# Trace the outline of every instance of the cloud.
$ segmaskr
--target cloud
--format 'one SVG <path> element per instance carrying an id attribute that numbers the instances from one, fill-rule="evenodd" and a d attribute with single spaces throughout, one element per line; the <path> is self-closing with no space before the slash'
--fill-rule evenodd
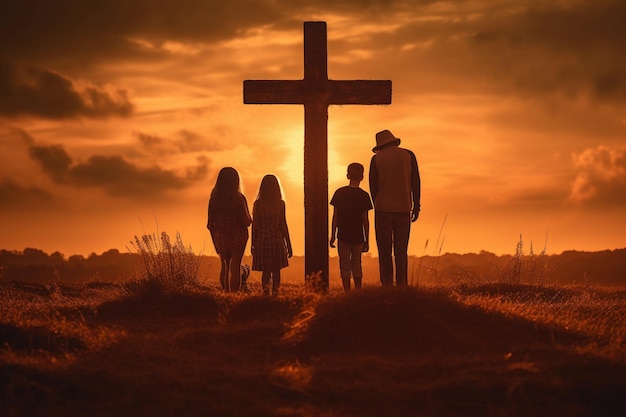
<path id="1" fill-rule="evenodd" d="M 34 146 L 34 145 L 29 148 L 29 153 L 32 159 L 40 163 L 45 172 L 56 182 L 63 182 L 67 176 L 69 172 L 72 159 L 61 145 L 45 146 Z"/>
<path id="2" fill-rule="evenodd" d="M 31 158 L 40 164 L 43 169 L 56 183 L 82 187 L 96 187 L 113 196 L 134 198 L 153 197 L 161 196 L 172 190 L 182 190 L 205 178 L 208 171 L 208 159 L 199 157 L 197 166 L 185 168 L 185 176 L 178 175 L 174 172 L 157 166 L 145 167 L 135 166 L 119 155 L 108 156 L 94 155 L 85 162 L 76 164 L 62 146 L 53 146 L 31 146 L 30 151 Z"/>
<path id="3" fill-rule="evenodd" d="M 24 115 L 55 119 L 72 118 L 82 116 L 92 118 L 99 118 L 111 116 L 127 116 L 134 110 L 126 90 L 111 86 L 100 87 L 83 81 L 74 81 L 54 71 L 32 67 L 24 69 L 18 68 L 11 64 L 0 61 L 0 116 L 19 116 Z"/>
<path id="4" fill-rule="evenodd" d="M 420 87 L 421 91 L 466 91 L 470 89 L 500 93 L 588 95 L 598 100 L 626 100 L 626 32 L 623 27 L 626 3 L 620 0 L 591 2 L 578 1 L 526 3 L 518 0 L 461 2 L 387 0 L 322 0 L 313 5 L 303 1 L 238 0 L 231 2 L 212 0 L 163 1 L 135 0 L 114 0 L 92 3 L 61 0 L 52 2 L 19 1 L 0 4 L 0 50 L 14 61 L 62 62 L 68 68 L 80 55 L 80 70 L 97 67 L 97 63 L 105 62 L 109 65 L 116 60 L 152 61 L 174 54 L 201 54 L 207 46 L 245 37 L 255 30 L 283 33 L 300 29 L 304 18 L 332 20 L 329 30 L 334 47 L 331 60 L 343 58 L 345 62 L 333 62 L 333 71 L 354 67 L 356 62 L 362 62 L 368 76 L 375 77 L 394 68 L 394 82 L 404 82 Z M 232 62 L 215 60 L 213 66 L 227 65 Z"/>
<path id="5" fill-rule="evenodd" d="M 571 3 L 567 5 L 556 3 L 535 7 L 522 8 L 517 12 L 512 12 L 502 16 L 490 15 L 481 20 L 481 26 L 476 25 L 468 51 L 475 55 L 476 61 L 483 64 L 486 75 L 497 84 L 504 82 L 511 91 L 536 95 L 557 94 L 570 98 L 585 97 L 602 101 L 626 101 L 626 56 L 618 51 L 626 50 L 626 33 L 623 29 L 623 17 L 626 13 L 626 3 L 619 1 Z"/>
<path id="6" fill-rule="evenodd" d="M 229 148 L 223 143 L 216 139 L 210 140 L 195 132 L 184 129 L 182 129 L 167 137 L 160 136 L 155 134 L 137 131 L 132 133 L 145 149 L 157 155 L 168 155 L 184 153 L 220 151 Z"/>
<path id="7" fill-rule="evenodd" d="M 573 184 L 569 198 L 571 202 L 589 204 L 626 205 L 626 147 L 618 148 L 611 148 L 604 146 L 598 146 L 573 155 L 574 164 L 579 172 Z"/>
<path id="8" fill-rule="evenodd" d="M 111 0 L 103 2 L 79 2 L 72 0 L 60 0 L 53 2 L 42 2 L 34 0 L 25 0 L 18 2 L 0 2 L 0 50 L 19 60 L 34 56 L 38 57 L 61 56 L 74 58 L 78 55 L 86 62 L 123 55 L 137 54 L 142 51 L 131 39 L 144 38 L 164 44 L 180 41 L 199 40 L 209 42 L 235 36 L 243 28 L 277 19 L 282 13 L 277 5 L 272 2 L 253 0 L 240 0 L 229 2 L 210 0 L 168 0 L 156 2 L 148 0 Z"/>
<path id="9" fill-rule="evenodd" d="M 33 206 L 38 207 L 44 203 L 49 204 L 53 199 L 52 195 L 48 191 L 38 187 L 25 187 L 7 178 L 0 180 L 0 207 L 6 208 L 25 207 Z"/>
<path id="10" fill-rule="evenodd" d="M 532 98 L 550 95 L 626 103 L 626 33 L 623 29 L 623 17 L 626 13 L 626 3 L 622 1 L 580 2 L 544 2 L 540 4 L 518 1 L 478 2 L 438 2 L 432 5 L 421 4 L 403 12 L 409 2 L 395 2 L 381 24 L 394 29 L 376 33 L 373 29 L 354 37 L 345 36 L 337 41 L 341 49 L 334 49 L 336 56 L 348 56 L 357 49 L 375 50 L 374 59 L 364 61 L 364 67 L 376 73 L 384 73 L 385 68 L 393 68 L 393 85 L 423 92 L 463 94 L 480 92 L 501 95 L 518 95 Z M 354 60 L 347 60 L 346 68 L 354 67 Z"/>

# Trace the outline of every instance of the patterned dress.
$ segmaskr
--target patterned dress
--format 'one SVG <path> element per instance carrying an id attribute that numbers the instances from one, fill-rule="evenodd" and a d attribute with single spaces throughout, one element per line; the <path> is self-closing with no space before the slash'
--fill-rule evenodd
<path id="1" fill-rule="evenodd" d="M 226 254 L 239 252 L 244 250 L 249 237 L 248 228 L 252 221 L 249 211 L 247 201 L 244 195 L 238 194 L 232 204 L 217 204 L 211 201 L 209 202 L 207 227 L 210 230 L 215 249 L 218 254 Z"/>
<path id="2" fill-rule="evenodd" d="M 260 209 L 257 201 L 253 209 L 254 216 L 252 225 L 253 245 L 254 248 L 253 257 L 252 269 L 256 271 L 275 271 L 288 266 L 286 239 L 288 235 L 285 212 L 285 204 L 282 200 L 278 210 L 272 210 Z"/>

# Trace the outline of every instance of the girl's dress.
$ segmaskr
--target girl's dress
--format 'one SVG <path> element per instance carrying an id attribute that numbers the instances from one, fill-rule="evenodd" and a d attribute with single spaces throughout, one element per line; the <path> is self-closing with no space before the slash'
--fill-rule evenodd
<path id="1" fill-rule="evenodd" d="M 209 202 L 208 215 L 208 225 L 217 254 L 226 254 L 239 252 L 244 250 L 249 237 L 248 231 L 248 227 L 251 223 L 251 218 L 248 207 L 247 201 L 244 195 L 238 194 L 232 205 L 222 204 L 216 204 L 212 201 Z"/>
<path id="2" fill-rule="evenodd" d="M 285 213 L 285 203 L 281 201 L 280 210 L 260 210 L 256 201 L 254 211 L 255 215 L 252 226 L 253 230 L 253 242 L 254 248 L 252 269 L 256 271 L 275 271 L 288 266 L 287 248 L 285 238 L 288 234 Z"/>

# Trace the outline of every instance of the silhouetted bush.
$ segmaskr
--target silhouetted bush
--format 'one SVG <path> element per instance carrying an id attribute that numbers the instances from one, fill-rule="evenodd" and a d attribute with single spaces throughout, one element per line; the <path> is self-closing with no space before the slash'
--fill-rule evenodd
<path id="1" fill-rule="evenodd" d="M 165 291 L 180 291 L 187 287 L 197 285 L 200 263 L 200 257 L 194 254 L 192 248 L 184 245 L 181 236 L 177 233 L 175 242 L 171 243 L 168 233 L 162 232 L 159 240 L 154 234 L 144 235 L 140 238 L 136 236 L 131 244 L 138 255 L 139 267 L 139 279 L 146 281 L 153 287 L 155 286 Z"/>

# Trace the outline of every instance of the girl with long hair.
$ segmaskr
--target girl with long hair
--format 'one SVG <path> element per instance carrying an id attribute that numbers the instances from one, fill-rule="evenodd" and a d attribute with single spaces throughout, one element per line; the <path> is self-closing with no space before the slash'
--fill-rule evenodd
<path id="1" fill-rule="evenodd" d="M 252 222 L 247 201 L 241 190 L 239 174 L 233 167 L 225 167 L 220 170 L 208 204 L 208 214 L 207 227 L 210 232 L 213 243 L 221 261 L 220 280 L 223 289 L 228 292 L 237 292 L 241 286 L 241 263 L 246 245 L 249 237 L 248 228 Z"/>
<path id="2" fill-rule="evenodd" d="M 277 296 L 280 285 L 280 270 L 288 265 L 288 258 L 292 258 L 292 247 L 286 220 L 286 210 L 279 182 L 276 176 L 269 174 L 262 179 L 257 198 L 253 206 L 252 239 L 252 252 L 253 258 L 252 269 L 256 271 L 262 271 L 262 288 L 265 295 L 269 295 L 269 284 L 272 280 L 272 295 Z"/>

